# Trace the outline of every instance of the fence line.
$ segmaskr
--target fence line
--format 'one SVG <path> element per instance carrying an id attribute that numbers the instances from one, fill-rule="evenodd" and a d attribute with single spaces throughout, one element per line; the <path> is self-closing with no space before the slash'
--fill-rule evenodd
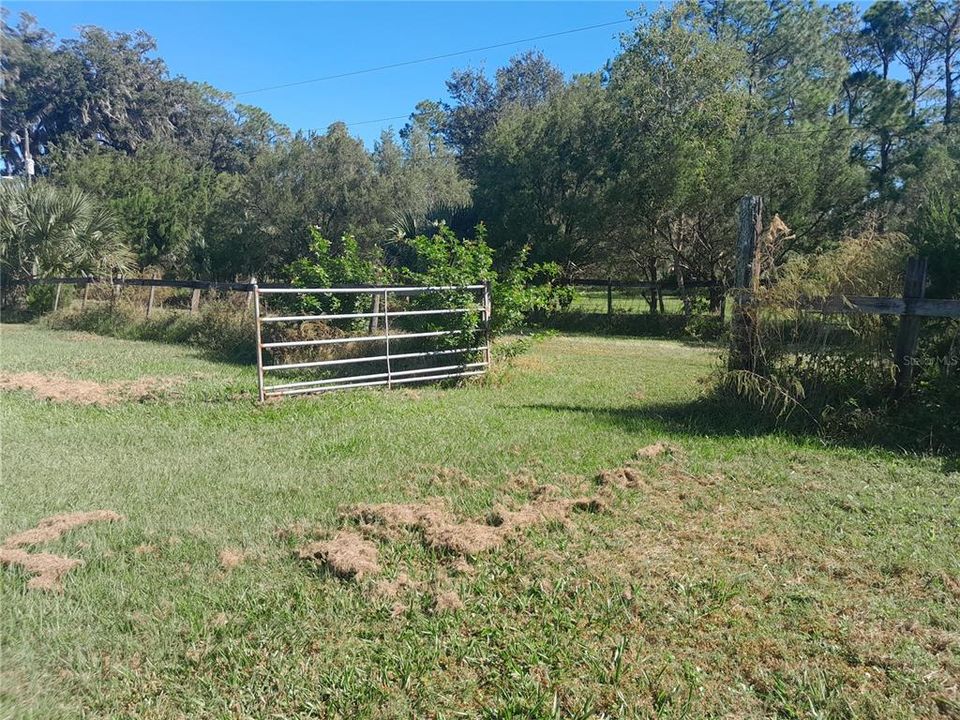
<path id="1" fill-rule="evenodd" d="M 927 259 L 923 257 L 910 257 L 905 268 L 903 297 L 887 297 L 839 296 L 801 302 L 798 309 L 827 314 L 863 314 L 899 316 L 900 320 L 894 355 L 896 369 L 896 393 L 901 396 L 909 389 L 913 376 L 913 358 L 917 351 L 921 317 L 960 318 L 960 299 L 928 299 L 924 297 L 927 277 Z M 729 366 L 732 370 L 756 370 L 758 340 L 755 315 L 753 311 L 754 295 L 760 285 L 758 242 L 761 233 L 762 197 L 748 196 L 740 200 L 735 280 L 733 289 L 735 302 L 732 327 Z"/>

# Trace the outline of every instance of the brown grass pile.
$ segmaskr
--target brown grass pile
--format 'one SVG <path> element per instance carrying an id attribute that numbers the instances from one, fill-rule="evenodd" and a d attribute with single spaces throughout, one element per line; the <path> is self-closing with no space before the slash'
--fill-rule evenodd
<path id="1" fill-rule="evenodd" d="M 51 590 L 58 591 L 62 589 L 62 579 L 71 570 L 83 564 L 82 560 L 74 559 L 46 553 L 31 553 L 18 548 L 0 547 L 0 565 L 7 566 L 17 566 L 33 576 L 28 581 L 26 587 L 33 590 Z"/>
<path id="2" fill-rule="evenodd" d="M 121 516 L 114 512 L 107 510 L 65 513 L 52 516 L 40 520 L 35 527 L 10 536 L 3 543 L 3 547 L 18 547 L 51 542 L 58 539 L 67 532 L 77 527 L 96 522 L 109 522 L 122 520 Z"/>
<path id="3" fill-rule="evenodd" d="M 172 384 L 169 379 L 144 378 L 134 381 L 119 381 L 104 383 L 88 380 L 71 379 L 59 374 L 48 375 L 32 372 L 23 373 L 0 373 L 0 389 L 28 391 L 38 399 L 61 403 L 73 403 L 82 405 L 105 406 L 114 404 L 124 400 L 143 401 L 157 397 Z"/>
<path id="4" fill-rule="evenodd" d="M 563 521 L 574 511 L 602 512 L 606 507 L 605 501 L 597 496 L 569 499 L 554 499 L 542 491 L 529 503 L 515 510 L 498 507 L 483 522 L 459 518 L 448 510 L 442 500 L 432 499 L 423 503 L 358 505 L 347 513 L 347 517 L 358 521 L 367 533 L 383 537 L 392 537 L 391 531 L 398 528 L 419 531 L 426 546 L 438 550 L 469 557 L 487 552 L 504 544 L 511 535 L 519 531 L 551 521 Z"/>
<path id="5" fill-rule="evenodd" d="M 64 557 L 47 553 L 30 553 L 21 547 L 55 541 L 72 529 L 95 522 L 114 521 L 123 520 L 122 516 L 108 510 L 66 513 L 41 519 L 35 527 L 10 536 L 0 546 L 0 565 L 19 567 L 33 576 L 27 582 L 27 589 L 62 591 L 62 580 L 69 571 L 84 564 L 82 560 Z"/>
<path id="6" fill-rule="evenodd" d="M 357 580 L 377 574 L 380 570 L 376 545 L 352 531 L 341 531 L 330 540 L 310 543 L 299 550 L 299 558 L 320 564 L 330 570 L 334 575 L 346 579 Z"/>

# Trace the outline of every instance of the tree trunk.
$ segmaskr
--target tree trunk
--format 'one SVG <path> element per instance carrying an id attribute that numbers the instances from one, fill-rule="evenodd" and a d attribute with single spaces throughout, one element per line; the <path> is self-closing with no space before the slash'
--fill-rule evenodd
<path id="1" fill-rule="evenodd" d="M 944 62 L 945 84 L 945 98 L 944 125 L 949 125 L 952 121 L 952 115 L 954 96 L 952 70 L 952 59 L 949 46 L 945 54 Z"/>
<path id="2" fill-rule="evenodd" d="M 685 277 L 679 252 L 675 250 L 674 255 L 675 272 L 678 290 L 681 296 L 683 304 L 683 310 L 685 317 L 689 318 L 692 314 L 692 306 L 690 298 L 685 285 Z"/>
<path id="3" fill-rule="evenodd" d="M 656 262 L 656 258 L 650 257 L 648 260 L 648 276 L 649 280 L 652 284 L 648 301 L 649 309 L 650 314 L 656 314 L 658 309 L 659 289 Z"/>

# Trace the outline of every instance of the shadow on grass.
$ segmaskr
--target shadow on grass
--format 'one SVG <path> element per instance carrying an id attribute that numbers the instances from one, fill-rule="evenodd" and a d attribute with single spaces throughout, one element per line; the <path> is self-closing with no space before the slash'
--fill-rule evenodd
<path id="1" fill-rule="evenodd" d="M 589 415 L 627 432 L 648 432 L 654 427 L 671 434 L 734 438 L 747 438 L 777 435 L 800 442 L 813 442 L 826 446 L 862 450 L 877 449 L 899 453 L 925 453 L 941 458 L 943 473 L 960 471 L 960 448 L 946 441 L 937 447 L 924 446 L 919 435 L 911 435 L 910 442 L 893 432 L 866 432 L 856 436 L 830 437 L 813 424 L 789 423 L 777 423 L 758 409 L 721 397 L 704 397 L 689 402 L 644 404 L 625 407 L 607 407 L 556 403 L 526 404 L 525 408 L 563 413 L 577 413 Z"/>

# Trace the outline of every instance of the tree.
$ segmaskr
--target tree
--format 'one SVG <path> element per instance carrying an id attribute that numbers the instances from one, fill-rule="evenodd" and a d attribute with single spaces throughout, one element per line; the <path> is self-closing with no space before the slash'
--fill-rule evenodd
<path id="1" fill-rule="evenodd" d="M 909 23 L 909 11 L 903 3 L 892 0 L 882 0 L 872 5 L 863 15 L 864 26 L 862 31 L 868 48 L 881 69 L 881 77 L 886 81 L 889 77 L 890 66 L 906 44 L 904 35 Z"/>
<path id="2" fill-rule="evenodd" d="M 492 246 L 502 252 L 505 258 L 514 256 L 529 244 L 532 262 L 558 262 L 568 273 L 595 259 L 602 235 L 605 138 L 603 97 L 598 76 L 580 77 L 564 90 L 554 92 L 544 103 L 533 108 L 516 107 L 504 115 L 488 135 L 477 161 L 477 188 L 474 198 L 477 212 L 487 227 Z"/>
<path id="3" fill-rule="evenodd" d="M 443 106 L 448 116 L 443 124 L 443 132 L 448 143 L 457 153 L 466 176 L 472 178 L 475 171 L 475 163 L 487 133 L 510 108 L 531 109 L 544 101 L 563 86 L 563 74 L 545 58 L 541 52 L 529 51 L 511 58 L 508 65 L 496 71 L 494 83 L 490 81 L 482 71 L 469 69 L 454 72 L 446 84 L 454 104 Z"/>
<path id="4" fill-rule="evenodd" d="M 86 274 L 95 275 L 126 272 L 134 266 L 134 257 L 123 240 L 116 222 L 111 213 L 83 192 L 76 189 L 62 190 L 46 182 L 38 182 L 31 185 L 5 182 L 0 188 L 0 255 L 4 271 L 15 279 L 50 276 Z"/>

